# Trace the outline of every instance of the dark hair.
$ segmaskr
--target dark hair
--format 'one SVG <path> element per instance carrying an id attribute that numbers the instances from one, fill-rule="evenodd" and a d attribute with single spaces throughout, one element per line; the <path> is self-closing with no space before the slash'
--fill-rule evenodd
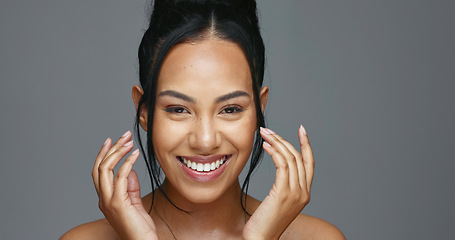
<path id="1" fill-rule="evenodd" d="M 145 159 L 153 190 L 159 189 L 171 204 L 172 203 L 161 188 L 161 169 L 155 156 L 152 138 L 152 129 L 154 109 L 156 97 L 156 88 L 160 69 L 167 54 L 172 47 L 179 43 L 202 40 L 207 38 L 214 37 L 236 43 L 241 47 L 245 54 L 251 70 L 252 81 L 257 121 L 257 127 L 265 127 L 264 116 L 260 108 L 259 91 L 263 82 L 265 57 L 263 41 L 259 30 L 256 6 L 255 0 L 221 0 L 217 1 L 199 0 L 155 0 L 148 28 L 143 37 L 138 50 L 140 83 L 144 91 L 143 95 L 138 105 L 136 117 L 135 128 L 139 145 Z M 246 213 L 246 195 L 248 191 L 250 176 L 260 161 L 262 153 L 262 138 L 257 130 L 252 151 L 249 169 L 242 186 L 241 201 L 242 207 Z M 143 108 L 148 108 L 147 139 L 147 155 L 145 153 L 140 134 L 139 121 L 140 113 Z"/>

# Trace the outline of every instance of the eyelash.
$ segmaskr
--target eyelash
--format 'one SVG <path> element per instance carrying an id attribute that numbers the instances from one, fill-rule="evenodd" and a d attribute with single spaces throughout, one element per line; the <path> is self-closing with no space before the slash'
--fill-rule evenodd
<path id="1" fill-rule="evenodd" d="M 165 111 L 165 112 L 177 114 L 183 114 L 185 111 L 188 112 L 184 107 L 169 107 L 163 110 Z"/>
<path id="2" fill-rule="evenodd" d="M 220 113 L 230 114 L 228 115 L 230 115 L 238 113 L 243 112 L 243 110 L 241 107 L 235 106 L 226 106 Z M 164 110 L 164 111 L 169 113 L 180 114 L 186 113 L 190 112 L 183 107 L 169 107 L 165 109 Z"/>
<path id="3" fill-rule="evenodd" d="M 238 113 L 243 112 L 243 109 L 241 107 L 235 106 L 228 106 L 224 108 L 221 112 L 225 112 L 227 114 L 234 114 Z M 233 112 L 227 112 L 227 110 L 231 110 Z"/>

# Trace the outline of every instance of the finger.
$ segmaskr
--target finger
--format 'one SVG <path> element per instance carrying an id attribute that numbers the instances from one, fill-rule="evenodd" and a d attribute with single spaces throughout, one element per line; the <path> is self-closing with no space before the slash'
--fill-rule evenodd
<path id="1" fill-rule="evenodd" d="M 302 177 L 300 177 L 301 172 L 299 170 L 297 163 L 302 161 L 301 155 L 295 150 L 293 146 L 277 134 L 271 134 L 271 138 L 275 140 L 272 145 L 278 146 L 278 150 L 284 155 L 287 163 L 289 167 L 289 184 L 292 191 L 296 190 L 301 189 L 301 185 L 300 180 Z M 303 171 L 303 178 L 305 179 Z"/>
<path id="2" fill-rule="evenodd" d="M 138 180 L 133 179 L 129 179 L 132 172 L 132 168 L 134 164 L 138 158 L 139 154 L 139 150 L 137 148 L 125 161 L 117 173 L 114 185 L 114 196 L 119 198 L 124 199 L 125 195 L 130 195 L 129 189 L 132 191 L 131 199 L 139 197 L 140 200 L 140 189 L 139 185 Z M 134 185 L 130 187 L 130 181 Z M 136 177 L 137 179 L 137 174 Z"/>
<path id="3" fill-rule="evenodd" d="M 122 146 L 124 144 L 131 140 L 132 135 L 130 131 L 129 130 L 125 132 L 115 143 L 109 150 L 106 155 L 105 158 L 109 156 Z"/>
<path id="4" fill-rule="evenodd" d="M 142 202 L 141 195 L 140 186 L 137 174 L 134 170 L 131 170 L 130 174 L 128 176 L 128 184 L 127 191 L 132 203 L 143 217 L 149 224 L 151 226 L 155 226 L 153 221 L 150 217 L 148 211 L 146 211 Z"/>
<path id="5" fill-rule="evenodd" d="M 313 179 L 315 162 L 314 159 L 312 150 L 309 141 L 305 128 L 301 125 L 299 129 L 299 139 L 301 151 L 303 157 L 305 170 L 306 172 L 306 179 L 308 192 L 310 192 Z"/>
<path id="6" fill-rule="evenodd" d="M 281 138 L 275 133 L 269 129 L 263 128 L 261 132 L 263 137 L 275 150 L 281 154 L 284 160 L 282 167 L 288 168 L 288 180 L 290 188 L 295 188 L 300 186 L 297 166 L 296 161 L 296 157 L 286 145 L 284 144 L 285 140 Z M 272 158 L 273 160 L 273 155 Z"/>
<path id="7" fill-rule="evenodd" d="M 104 158 L 111 146 L 111 141 L 113 141 L 109 138 L 107 138 L 99 152 L 95 161 L 94 166 L 92 170 L 92 176 L 96 191 L 99 196 L 99 173 L 98 171 L 99 165 Z"/>
<path id="8" fill-rule="evenodd" d="M 271 144 L 271 146 L 275 147 L 278 152 L 284 157 L 286 165 L 288 169 L 288 173 L 289 183 L 291 188 L 299 187 L 300 186 L 297 166 L 295 156 L 288 147 L 284 144 L 285 140 L 281 138 L 278 134 L 267 128 L 262 128 L 262 134 L 263 138 Z"/>
<path id="9" fill-rule="evenodd" d="M 99 173 L 99 185 L 100 189 L 99 190 L 102 197 L 104 201 L 110 201 L 113 193 L 114 179 L 114 169 L 116 166 L 125 155 L 132 150 L 133 145 L 133 141 L 129 141 L 123 145 L 113 153 L 102 161 L 98 169 Z"/>
<path id="10" fill-rule="evenodd" d="M 295 149 L 289 142 L 285 140 L 280 136 L 276 134 L 273 136 L 275 137 L 283 143 L 295 157 L 298 174 L 298 179 L 300 187 L 304 189 L 307 189 L 307 176 L 304 165 L 304 160 L 302 154 Z"/>
<path id="11" fill-rule="evenodd" d="M 138 204 L 142 205 L 142 203 L 140 185 L 137 174 L 134 170 L 131 170 L 130 174 L 128 176 L 128 185 L 127 190 L 128 194 L 130 197 L 133 205 L 138 205 Z"/>
<path id="12" fill-rule="evenodd" d="M 289 169 L 285 159 L 283 157 L 275 148 L 267 142 L 264 142 L 263 145 L 264 150 L 271 156 L 274 163 L 276 167 L 276 176 L 275 183 L 278 188 L 286 187 L 289 186 Z"/>

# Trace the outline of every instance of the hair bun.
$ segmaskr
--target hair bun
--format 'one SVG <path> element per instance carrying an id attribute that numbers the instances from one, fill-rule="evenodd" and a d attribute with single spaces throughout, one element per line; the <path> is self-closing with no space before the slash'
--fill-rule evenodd
<path id="1" fill-rule="evenodd" d="M 197 5 L 201 6 L 214 5 L 223 5 L 230 8 L 238 10 L 235 12 L 252 13 L 256 13 L 256 0 L 154 0 L 154 9 L 159 8 L 165 6 L 169 7 L 176 6 L 193 6 Z"/>
<path id="2" fill-rule="evenodd" d="M 205 5 L 206 4 L 222 4 L 228 6 L 236 6 L 240 5 L 244 3 L 251 2 L 251 0 L 157 0 L 157 2 L 159 1 L 176 4 L 184 3 L 195 4 Z"/>

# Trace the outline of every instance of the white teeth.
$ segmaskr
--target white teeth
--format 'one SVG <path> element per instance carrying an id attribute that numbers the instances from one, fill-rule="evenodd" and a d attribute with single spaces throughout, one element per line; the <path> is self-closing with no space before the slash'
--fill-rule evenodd
<path id="1" fill-rule="evenodd" d="M 206 164 L 193 162 L 183 157 L 181 157 L 182 163 L 184 164 L 189 168 L 190 168 L 199 172 L 208 172 L 216 169 L 220 167 L 225 161 L 227 157 L 228 156 L 224 156 L 223 158 L 214 162 L 210 163 L 204 163 Z"/>
<path id="2" fill-rule="evenodd" d="M 202 163 L 198 163 L 197 166 L 197 171 L 201 172 L 202 171 L 204 170 L 204 167 Z"/>
<path id="3" fill-rule="evenodd" d="M 204 164 L 203 170 L 206 172 L 210 171 L 211 170 L 210 167 L 211 164 L 209 163 L 205 163 L 207 164 Z"/>

